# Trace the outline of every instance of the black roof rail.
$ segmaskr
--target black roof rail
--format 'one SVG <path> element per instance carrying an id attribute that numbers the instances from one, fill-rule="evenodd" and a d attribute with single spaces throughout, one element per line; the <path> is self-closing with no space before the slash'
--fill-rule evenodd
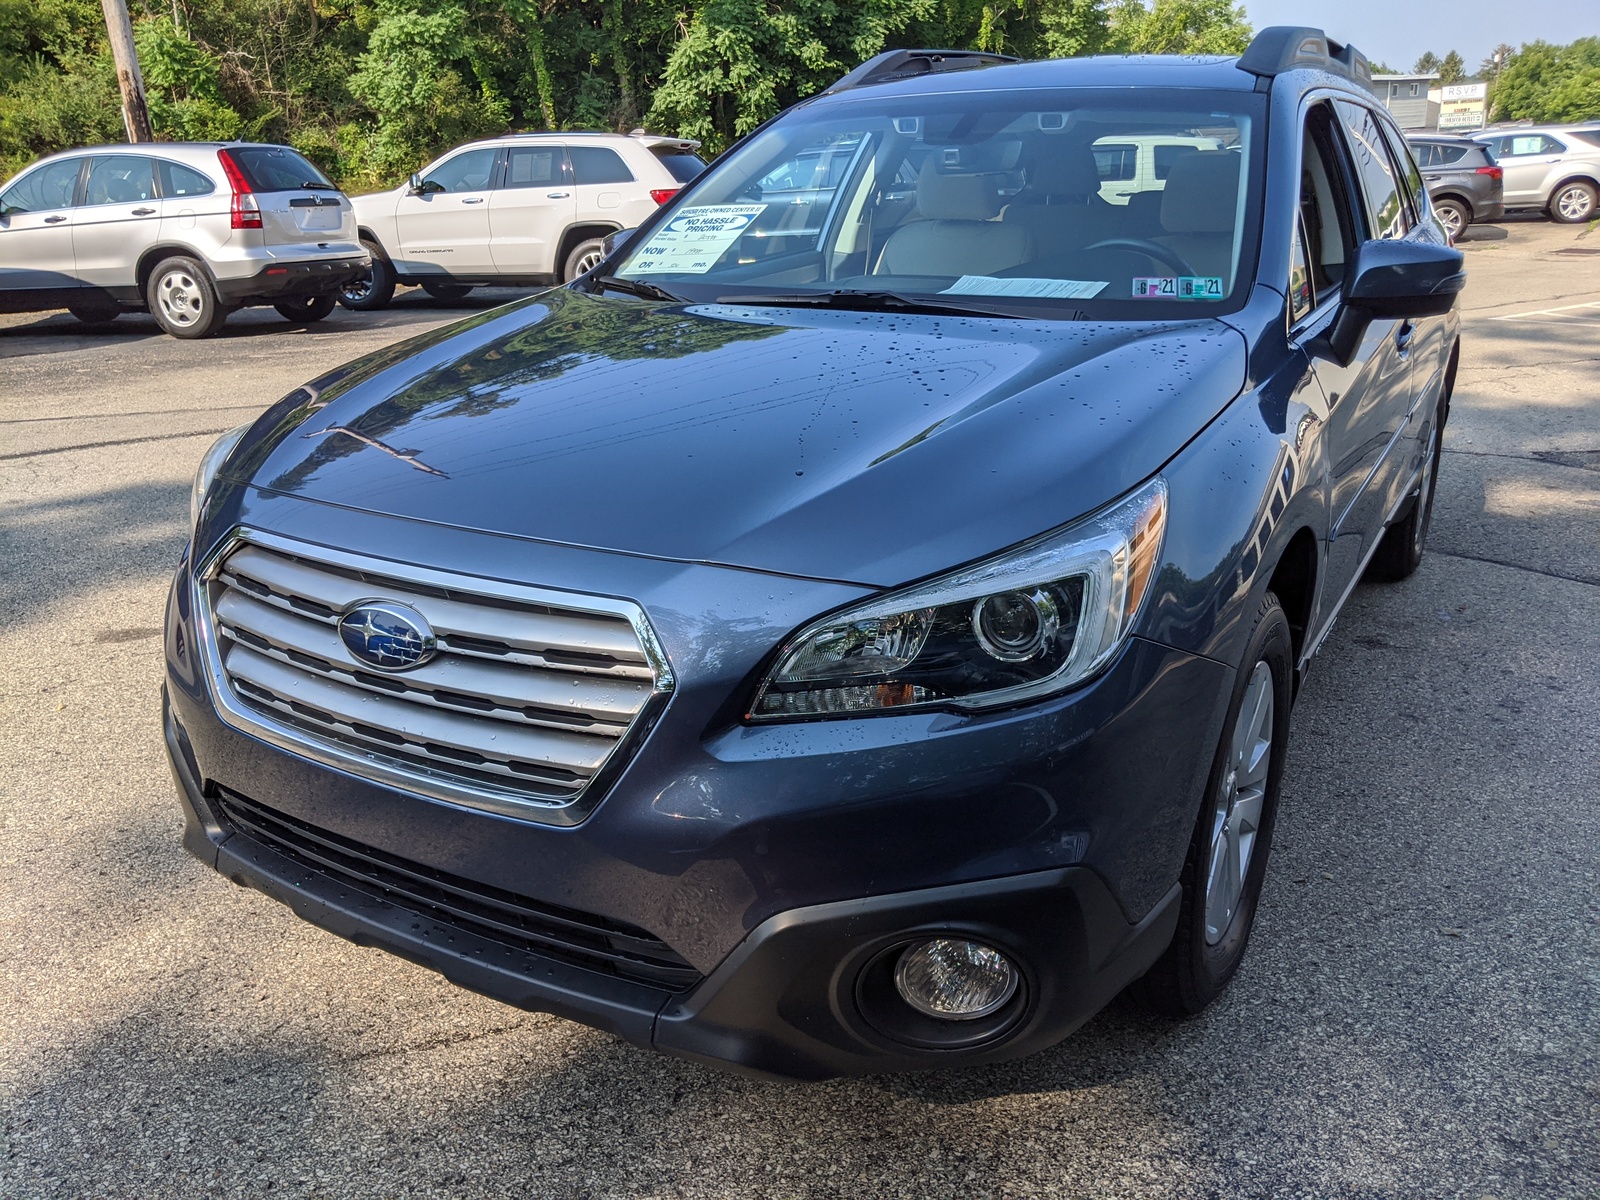
<path id="1" fill-rule="evenodd" d="M 1371 68 L 1367 58 L 1353 46 L 1332 41 L 1321 29 L 1308 27 L 1273 26 L 1258 32 L 1245 52 L 1237 61 L 1238 68 L 1268 82 L 1279 73 L 1300 68 L 1314 68 L 1341 75 L 1366 88 L 1372 88 Z"/>
<path id="2" fill-rule="evenodd" d="M 971 69 L 1022 61 L 1013 56 L 977 51 L 941 49 L 903 49 L 882 52 L 848 73 L 827 89 L 824 94 L 911 77 L 947 71 Z"/>

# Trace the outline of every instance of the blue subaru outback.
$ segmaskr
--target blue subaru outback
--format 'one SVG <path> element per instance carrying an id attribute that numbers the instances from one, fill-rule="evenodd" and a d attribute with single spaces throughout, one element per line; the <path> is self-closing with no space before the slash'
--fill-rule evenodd
<path id="1" fill-rule="evenodd" d="M 1408 147 L 1369 88 L 1367 61 L 1313 29 L 1269 28 L 1237 59 L 1108 58 L 1027 63 L 956 51 L 890 51 L 751 133 L 580 280 L 385 349 L 306 384 L 208 452 L 196 483 L 194 535 L 170 593 L 164 729 L 194 855 L 352 942 L 385 948 L 507 1003 L 570 1017 L 663 1052 L 755 1073 L 804 1078 L 994 1061 L 1051 1046 L 1130 984 L 1174 1017 L 1198 1012 L 1228 984 L 1244 953 L 1268 860 L 1293 701 L 1314 654 L 1359 578 L 1405 578 L 1421 560 L 1457 355 L 1462 261 L 1436 220 Z"/>

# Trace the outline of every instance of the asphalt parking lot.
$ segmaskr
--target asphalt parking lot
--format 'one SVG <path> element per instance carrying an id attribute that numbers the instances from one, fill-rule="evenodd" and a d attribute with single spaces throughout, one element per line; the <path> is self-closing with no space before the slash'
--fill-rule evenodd
<path id="1" fill-rule="evenodd" d="M 0 318 L 0 1054 L 0 1197 L 584 1197 L 1254 1197 L 1600 1198 L 1600 376 L 1600 232 L 1522 221 L 1470 231 L 1463 358 L 1427 561 L 1407 583 L 1358 588 L 1297 706 L 1275 853 L 1250 956 L 1230 993 L 1198 1020 L 1173 1027 L 1122 1000 L 1057 1049 L 1003 1067 L 803 1086 L 749 1081 L 643 1052 L 590 1029 L 479 999 L 417 966 L 327 935 L 188 858 L 159 734 L 160 610 L 185 536 L 191 476 L 208 442 L 326 367 L 499 301 L 485 292 L 452 309 L 413 294 L 382 315 L 344 312 L 313 328 L 292 328 L 269 309 L 236 314 L 219 340 L 190 344 L 161 336 L 145 316 L 91 332 L 64 314 Z"/>

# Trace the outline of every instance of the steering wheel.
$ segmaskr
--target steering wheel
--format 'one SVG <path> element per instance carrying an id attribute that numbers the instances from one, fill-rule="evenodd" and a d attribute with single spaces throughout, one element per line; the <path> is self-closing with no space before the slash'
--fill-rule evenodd
<path id="1" fill-rule="evenodd" d="M 1136 252 L 1174 269 L 1179 275 L 1190 276 L 1196 275 L 1194 268 L 1172 249 L 1153 240 L 1118 237 L 1103 240 L 1085 247 L 1083 251 L 1106 250 L 1119 250 Z"/>

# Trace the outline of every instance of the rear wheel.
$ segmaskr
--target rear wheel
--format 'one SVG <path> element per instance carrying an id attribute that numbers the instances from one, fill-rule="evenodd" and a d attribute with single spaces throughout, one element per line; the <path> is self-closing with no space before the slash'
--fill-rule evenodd
<path id="1" fill-rule="evenodd" d="M 1596 216 L 1597 202 L 1597 190 L 1594 184 L 1578 180 L 1561 184 L 1552 197 L 1549 208 L 1551 218 L 1563 223 L 1582 223 Z"/>
<path id="2" fill-rule="evenodd" d="M 604 258 L 604 239 L 591 239 L 576 246 L 569 255 L 564 266 L 563 281 L 568 282 L 596 267 Z"/>
<path id="3" fill-rule="evenodd" d="M 88 324 L 100 324 L 114 320 L 122 311 L 121 307 L 113 301 L 97 298 L 86 298 L 73 301 L 66 308 L 78 321 Z"/>
<path id="4" fill-rule="evenodd" d="M 1406 515 L 1388 526 L 1366 572 L 1374 579 L 1393 582 L 1407 578 L 1415 572 L 1423 559 L 1437 484 L 1438 468 L 1442 447 L 1443 417 L 1446 401 L 1442 397 L 1434 415 L 1428 443 L 1416 486 L 1407 502 Z"/>
<path id="5" fill-rule="evenodd" d="M 149 277 L 146 291 L 149 310 L 164 331 L 177 338 L 196 339 L 212 336 L 222 328 L 230 310 L 223 307 L 206 271 L 198 261 L 185 257 L 172 257 L 159 263 Z"/>
<path id="6" fill-rule="evenodd" d="M 1468 209 L 1460 202 L 1454 199 L 1442 198 L 1433 202 L 1434 210 L 1453 244 L 1470 223 L 1471 215 Z"/>
<path id="7" fill-rule="evenodd" d="M 397 284 L 393 268 L 378 244 L 372 240 L 363 238 L 361 244 L 369 254 L 371 265 L 368 275 L 345 285 L 339 294 L 338 302 L 348 309 L 356 311 L 375 311 L 386 307 L 392 299 Z"/>
<path id="8" fill-rule="evenodd" d="M 473 290 L 471 286 L 440 283 L 423 283 L 422 287 L 433 299 L 443 302 L 454 302 L 463 299 Z"/>
<path id="9" fill-rule="evenodd" d="M 336 295 L 331 293 L 317 296 L 298 298 L 277 302 L 273 306 L 280 315 L 293 322 L 300 323 L 309 323 L 322 320 L 332 313 L 338 302 Z"/>
<path id="10" fill-rule="evenodd" d="M 1234 688 L 1229 714 L 1180 879 L 1182 890 L 1178 925 L 1168 949 L 1143 979 L 1143 992 L 1153 1008 L 1180 1019 L 1200 1012 L 1225 989 L 1241 962 L 1248 942 L 1268 860 L 1287 745 L 1293 669 L 1292 637 L 1287 619 L 1276 597 L 1269 592 L 1260 604 Z"/>

